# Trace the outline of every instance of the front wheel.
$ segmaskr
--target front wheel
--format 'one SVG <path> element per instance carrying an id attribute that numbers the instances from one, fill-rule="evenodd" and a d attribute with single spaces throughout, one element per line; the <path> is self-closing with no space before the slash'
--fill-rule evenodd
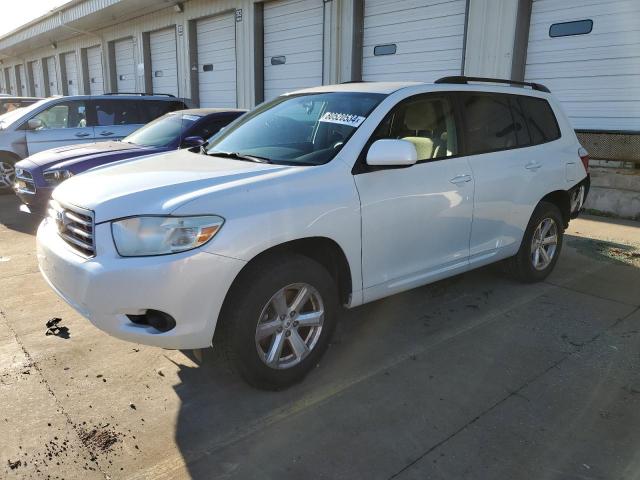
<path id="1" fill-rule="evenodd" d="M 327 347 L 335 326 L 337 311 L 337 290 L 334 280 L 324 267 L 310 258 L 292 254 L 265 259 L 249 266 L 234 285 L 225 306 L 221 320 L 220 330 L 216 333 L 215 346 L 224 349 L 232 364 L 249 384 L 258 388 L 273 390 L 283 389 L 299 381 L 315 366 Z"/>
<path id="2" fill-rule="evenodd" d="M 520 281 L 530 283 L 544 280 L 552 271 L 558 259 L 562 246 L 564 232 L 562 214 L 556 205 L 546 202 L 541 202 L 534 211 L 526 230 L 518 253 L 506 261 L 506 267 L 510 274 Z"/>
<path id="3" fill-rule="evenodd" d="M 5 156 L 0 158 L 0 194 L 8 193 L 13 191 L 12 188 L 15 181 L 15 160 Z"/>

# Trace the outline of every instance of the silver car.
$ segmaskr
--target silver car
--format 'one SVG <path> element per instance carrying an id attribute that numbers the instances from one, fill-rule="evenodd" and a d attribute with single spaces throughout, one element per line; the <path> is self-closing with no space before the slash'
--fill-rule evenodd
<path id="1" fill-rule="evenodd" d="M 72 96 L 48 98 L 0 116 L 0 193 L 11 191 L 15 176 L 15 163 L 37 152 L 62 146 L 106 140 L 117 140 L 123 138 L 150 121 L 171 111 L 187 108 L 183 102 L 170 95 L 115 94 L 96 96 Z"/>

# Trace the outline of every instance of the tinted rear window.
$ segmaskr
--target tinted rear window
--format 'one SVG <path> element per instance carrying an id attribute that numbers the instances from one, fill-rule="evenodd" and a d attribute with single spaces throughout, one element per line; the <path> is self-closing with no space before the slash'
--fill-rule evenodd
<path id="1" fill-rule="evenodd" d="M 463 96 L 463 102 L 465 113 L 465 131 L 467 150 L 469 154 L 475 154 L 511 148 L 517 146 L 516 130 L 512 116 L 508 96 L 504 95 L 472 94 Z"/>
<path id="2" fill-rule="evenodd" d="M 182 102 L 176 101 L 145 100 L 143 101 L 139 101 L 138 108 L 141 117 L 142 123 L 146 123 L 155 119 L 167 113 L 186 108 L 186 107 Z"/>
<path id="3" fill-rule="evenodd" d="M 466 147 L 468 154 L 478 154 L 520 147 L 526 147 L 548 142 L 560 138 L 560 131 L 554 114 L 548 102 L 543 99 L 518 95 L 496 94 L 466 94 L 462 95 L 464 111 Z"/>
<path id="4" fill-rule="evenodd" d="M 554 114 L 549 104 L 546 100 L 538 98 L 520 96 L 519 101 L 525 114 L 531 138 L 531 144 L 534 145 L 551 141 L 560 138 L 560 131 Z"/>
<path id="5" fill-rule="evenodd" d="M 95 103 L 96 125 L 101 126 L 126 125 L 133 124 L 139 124 L 143 123 L 140 118 L 136 102 L 112 99 L 96 100 Z"/>

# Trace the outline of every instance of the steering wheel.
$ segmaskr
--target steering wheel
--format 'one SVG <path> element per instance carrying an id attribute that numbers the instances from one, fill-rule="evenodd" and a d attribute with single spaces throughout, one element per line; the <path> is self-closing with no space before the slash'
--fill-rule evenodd
<path id="1" fill-rule="evenodd" d="M 333 151 L 343 146 L 344 145 L 344 141 L 341 140 L 337 142 L 332 146 Z"/>

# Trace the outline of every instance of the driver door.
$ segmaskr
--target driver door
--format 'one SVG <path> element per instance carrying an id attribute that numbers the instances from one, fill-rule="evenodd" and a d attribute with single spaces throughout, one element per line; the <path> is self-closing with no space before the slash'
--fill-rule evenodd
<path id="1" fill-rule="evenodd" d="M 39 120 L 40 126 L 36 129 L 27 129 L 26 135 L 27 145 L 29 155 L 45 150 L 62 146 L 92 142 L 94 141 L 94 130 L 87 117 L 87 106 L 85 101 L 62 101 L 35 115 L 31 120 Z"/>
<path id="2" fill-rule="evenodd" d="M 366 302 L 449 276 L 467 268 L 473 208 L 474 183 L 471 169 L 465 156 L 458 156 L 457 130 L 451 100 L 446 94 L 425 94 L 404 99 L 391 111 L 377 129 L 369 143 L 381 139 L 403 139 L 413 143 L 418 154 L 418 163 L 408 167 L 365 167 L 354 177 L 361 202 L 363 287 Z"/>

